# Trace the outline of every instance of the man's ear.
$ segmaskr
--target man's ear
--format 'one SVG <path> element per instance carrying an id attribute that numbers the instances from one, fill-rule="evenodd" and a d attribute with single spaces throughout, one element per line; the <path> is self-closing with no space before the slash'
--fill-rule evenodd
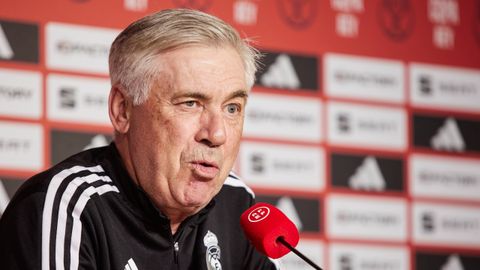
<path id="1" fill-rule="evenodd" d="M 132 103 L 122 88 L 117 85 L 113 85 L 110 91 L 109 98 L 109 116 L 112 124 L 115 130 L 116 131 L 121 134 L 125 134 L 129 129 L 130 119 L 132 107 Z"/>

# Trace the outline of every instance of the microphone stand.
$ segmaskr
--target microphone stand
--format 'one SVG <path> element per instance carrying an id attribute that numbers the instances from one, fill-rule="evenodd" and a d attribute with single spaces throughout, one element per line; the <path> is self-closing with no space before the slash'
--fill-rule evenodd
<path id="1" fill-rule="evenodd" d="M 322 270 L 322 268 L 321 268 L 308 258 L 299 251 L 292 246 L 285 240 L 283 236 L 279 236 L 276 241 L 280 243 L 286 247 L 298 256 L 315 269 L 320 270 Z"/>

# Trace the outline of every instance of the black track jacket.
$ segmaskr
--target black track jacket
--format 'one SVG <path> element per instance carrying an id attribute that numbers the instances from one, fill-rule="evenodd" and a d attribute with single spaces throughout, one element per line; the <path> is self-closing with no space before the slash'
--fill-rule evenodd
<path id="1" fill-rule="evenodd" d="M 277 269 L 270 259 L 256 252 L 246 238 L 239 224 L 239 218 L 242 212 L 253 204 L 253 193 L 235 175 L 230 174 L 221 190 L 203 210 L 183 222 L 175 235 L 171 234 L 169 220 L 156 209 L 143 191 L 136 186 L 128 174 L 113 143 L 108 146 L 84 151 L 69 158 L 46 171 L 32 177 L 19 189 L 4 213 L 0 221 L 0 269 L 40 269 L 44 270 L 77 269 L 119 270 L 176 269 L 208 270 L 215 269 L 231 270 L 250 269 L 254 270 Z"/>

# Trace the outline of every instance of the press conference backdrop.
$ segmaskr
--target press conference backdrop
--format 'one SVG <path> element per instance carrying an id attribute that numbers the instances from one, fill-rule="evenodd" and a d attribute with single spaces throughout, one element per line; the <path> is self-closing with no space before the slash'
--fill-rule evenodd
<path id="1" fill-rule="evenodd" d="M 31 175 L 56 163 L 79 150 L 107 144 L 111 139 L 112 130 L 107 115 L 107 100 L 109 89 L 107 58 L 110 44 L 119 31 L 136 18 L 161 9 L 176 7 L 199 9 L 218 16 L 235 26 L 242 35 L 253 39 L 266 57 L 247 107 L 244 135 L 236 169 L 257 194 L 257 200 L 275 204 L 291 218 L 301 231 L 300 250 L 327 270 L 480 270 L 480 1 L 468 0 L 204 0 L 75 0 L 12 1 L 0 0 L 0 214 L 20 184 Z M 291 254 L 281 260 L 285 269 L 309 269 Z"/>

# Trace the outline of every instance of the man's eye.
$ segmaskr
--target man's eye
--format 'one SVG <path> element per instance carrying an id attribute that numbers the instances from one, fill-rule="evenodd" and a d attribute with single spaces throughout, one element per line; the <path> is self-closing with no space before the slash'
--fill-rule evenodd
<path id="1" fill-rule="evenodd" d="M 193 107 L 197 104 L 196 103 L 195 101 L 188 101 L 184 102 L 184 105 L 188 107 Z"/>
<path id="2" fill-rule="evenodd" d="M 237 113 L 240 109 L 238 105 L 234 104 L 230 104 L 228 105 L 227 106 L 227 111 L 228 113 L 233 114 Z"/>

